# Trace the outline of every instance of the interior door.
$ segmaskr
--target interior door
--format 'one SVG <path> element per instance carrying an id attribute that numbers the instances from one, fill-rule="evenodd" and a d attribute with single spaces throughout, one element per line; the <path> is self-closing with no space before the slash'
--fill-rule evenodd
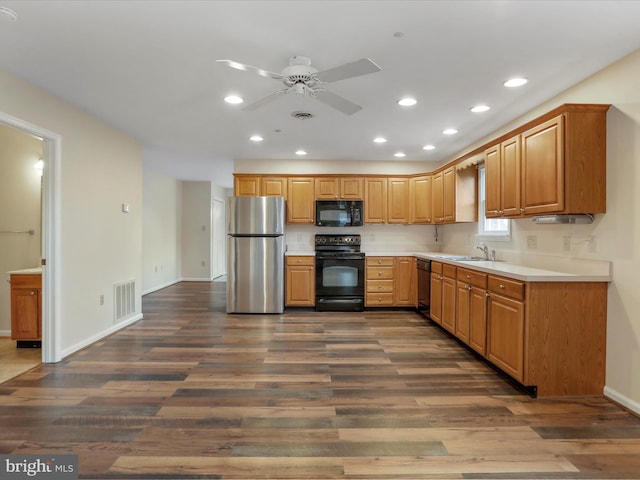
<path id="1" fill-rule="evenodd" d="M 223 201 L 214 198 L 212 208 L 212 250 L 211 254 L 212 262 L 212 278 L 226 274 L 226 248 L 225 215 L 225 205 Z"/>

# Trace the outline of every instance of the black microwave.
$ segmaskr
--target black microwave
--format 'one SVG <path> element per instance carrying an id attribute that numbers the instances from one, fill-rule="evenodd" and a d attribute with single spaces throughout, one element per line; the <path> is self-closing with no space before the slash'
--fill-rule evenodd
<path id="1" fill-rule="evenodd" d="M 316 226 L 339 227 L 362 226 L 363 222 L 363 201 L 359 200 L 350 201 L 316 200 Z"/>

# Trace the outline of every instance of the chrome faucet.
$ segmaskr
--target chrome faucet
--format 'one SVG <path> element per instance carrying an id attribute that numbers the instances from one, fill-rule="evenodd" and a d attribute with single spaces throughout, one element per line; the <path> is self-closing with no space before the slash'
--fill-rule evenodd
<path id="1" fill-rule="evenodd" d="M 487 245 L 483 243 L 480 243 L 476 248 L 482 251 L 484 255 L 486 261 L 490 260 L 489 259 L 489 253 Z"/>

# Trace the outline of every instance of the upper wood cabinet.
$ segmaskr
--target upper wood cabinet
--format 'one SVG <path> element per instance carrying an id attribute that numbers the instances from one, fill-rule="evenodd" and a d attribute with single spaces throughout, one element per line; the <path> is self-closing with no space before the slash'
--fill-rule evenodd
<path id="1" fill-rule="evenodd" d="M 265 176 L 261 178 L 260 185 L 260 195 L 265 196 L 282 196 L 287 198 L 287 178 L 278 176 L 278 177 Z"/>
<path id="2" fill-rule="evenodd" d="M 432 180 L 432 201 L 433 223 L 439 224 L 461 222 L 470 222 L 477 221 L 477 170 L 473 167 L 468 167 L 462 170 L 457 170 L 455 164 L 433 175 Z"/>
<path id="3" fill-rule="evenodd" d="M 364 181 L 364 223 L 386 223 L 387 219 L 387 177 L 381 178 L 365 178 Z"/>
<path id="4" fill-rule="evenodd" d="M 522 213 L 521 206 L 521 176 L 520 172 L 521 158 L 521 145 L 519 135 L 492 147 L 485 152 L 485 211 L 488 218 L 519 215 Z"/>
<path id="5" fill-rule="evenodd" d="M 317 177 L 315 180 L 315 191 L 316 199 L 321 199 L 359 200 L 363 198 L 363 179 L 358 177 Z"/>
<path id="6" fill-rule="evenodd" d="M 388 178 L 387 181 L 388 201 L 387 208 L 387 222 L 392 223 L 409 224 L 409 182 L 408 178 Z"/>
<path id="7" fill-rule="evenodd" d="M 410 207 L 409 223 L 414 224 L 428 224 L 432 223 L 432 175 L 422 175 L 424 176 L 413 177 L 409 179 L 409 197 Z"/>
<path id="8" fill-rule="evenodd" d="M 315 200 L 314 187 L 315 183 L 313 177 L 289 177 L 287 184 L 287 223 L 298 223 L 313 224 L 315 221 Z"/>
<path id="9" fill-rule="evenodd" d="M 236 176 L 234 179 L 234 196 L 256 196 L 260 195 L 260 182 L 261 176 Z"/>
<path id="10" fill-rule="evenodd" d="M 486 196 L 486 217 L 515 217 L 545 214 L 602 213 L 606 212 L 606 115 L 609 105 L 579 105 L 571 104 L 562 106 L 537 120 L 530 122 L 514 132 L 512 136 L 485 150 Z"/>

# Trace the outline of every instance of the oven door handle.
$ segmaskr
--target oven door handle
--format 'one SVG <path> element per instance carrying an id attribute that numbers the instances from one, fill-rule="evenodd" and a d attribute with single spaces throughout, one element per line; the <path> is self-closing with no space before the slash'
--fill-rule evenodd
<path id="1" fill-rule="evenodd" d="M 363 256 L 355 255 L 330 256 L 321 255 L 316 257 L 318 258 L 316 259 L 323 260 L 364 260 Z"/>

